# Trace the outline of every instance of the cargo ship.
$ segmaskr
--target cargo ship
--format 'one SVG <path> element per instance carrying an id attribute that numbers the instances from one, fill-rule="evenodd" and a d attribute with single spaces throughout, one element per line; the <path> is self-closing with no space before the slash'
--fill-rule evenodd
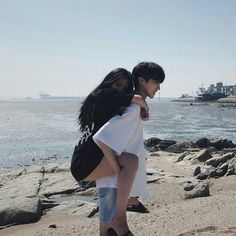
<path id="1" fill-rule="evenodd" d="M 211 84 L 206 90 L 202 85 L 197 92 L 197 95 L 195 96 L 191 96 L 187 94 L 182 94 L 179 98 L 171 100 L 171 101 L 176 102 L 200 102 L 217 101 L 218 99 L 225 98 L 229 96 L 233 96 L 236 95 L 236 85 L 228 85 L 230 86 L 223 85 L 223 82 L 219 82 L 215 84 L 217 85 Z"/>

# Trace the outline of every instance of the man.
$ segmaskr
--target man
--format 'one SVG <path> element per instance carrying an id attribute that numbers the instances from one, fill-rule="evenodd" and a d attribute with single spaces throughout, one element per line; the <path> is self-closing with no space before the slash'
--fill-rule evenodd
<path id="1" fill-rule="evenodd" d="M 146 180 L 146 159 L 144 149 L 143 131 L 140 114 L 140 108 L 137 104 L 132 104 L 125 109 L 124 113 L 120 116 L 115 116 L 104 125 L 93 137 L 94 140 L 106 156 L 106 149 L 111 149 L 118 159 L 120 154 L 126 152 L 134 154 L 138 156 L 139 164 L 134 182 L 130 194 L 132 196 L 147 198 L 148 194 Z M 116 230 L 109 229 L 110 233 L 113 231 L 113 235 L 115 235 L 115 231 L 122 235 L 132 235 L 128 227 L 126 216 L 120 216 L 116 209 L 121 207 L 120 202 L 116 202 L 116 196 L 124 194 L 117 185 L 117 175 L 109 176 L 96 181 L 99 194 L 100 206 L 99 204 L 100 216 L 100 235 L 106 235 L 108 228 L 112 227 Z M 141 96 L 145 99 L 148 97 L 152 99 L 160 88 L 160 83 L 164 82 L 165 75 L 163 69 L 155 63 L 151 62 L 142 62 L 135 66 L 132 73 L 134 81 L 135 93 Z M 145 115 L 145 111 L 141 111 L 142 117 L 148 118 L 148 113 Z M 118 223 L 119 216 L 124 219 L 122 224 Z"/>

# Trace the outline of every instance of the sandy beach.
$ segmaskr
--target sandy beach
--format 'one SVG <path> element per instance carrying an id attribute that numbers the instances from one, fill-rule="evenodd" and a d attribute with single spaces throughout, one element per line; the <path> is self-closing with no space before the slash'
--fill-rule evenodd
<path id="1" fill-rule="evenodd" d="M 201 180 L 192 175 L 197 167 L 208 168 L 205 162 L 195 161 L 200 150 L 192 149 L 186 154 L 163 151 L 157 151 L 149 154 L 147 161 L 147 172 L 148 186 L 150 193 L 150 198 L 144 203 L 151 212 L 147 214 L 143 214 L 131 212 L 127 212 L 130 228 L 134 235 L 161 235 L 165 236 L 216 235 L 236 235 L 236 174 L 213 178 L 208 178 Z M 81 195 L 91 196 L 95 193 L 95 188 L 90 188 L 82 193 L 79 187 L 70 175 L 67 163 L 61 165 L 51 164 L 44 168 L 44 182 L 40 184 L 39 196 L 41 198 L 53 199 L 56 195 L 65 196 L 60 198 L 60 203 L 43 211 L 43 214 L 37 222 L 33 223 L 16 225 L 0 230 L 0 236 L 20 236 L 24 235 L 31 236 L 35 235 L 40 236 L 52 235 L 54 236 L 73 235 L 71 236 L 79 235 L 83 236 L 98 235 L 98 213 L 90 218 L 87 217 L 92 210 L 96 207 L 96 203 L 81 200 Z M 9 183 L 25 176 L 29 179 L 29 175 L 34 176 L 42 171 L 42 167 L 32 167 L 17 177 L 12 178 L 14 172 L 1 172 L 1 192 L 8 183 Z M 186 193 L 184 186 L 191 185 L 195 186 L 203 183 L 209 187 L 209 196 L 186 199 Z M 210 159 L 219 157 L 219 152 L 213 152 Z M 230 162 L 235 159 L 235 155 Z"/>

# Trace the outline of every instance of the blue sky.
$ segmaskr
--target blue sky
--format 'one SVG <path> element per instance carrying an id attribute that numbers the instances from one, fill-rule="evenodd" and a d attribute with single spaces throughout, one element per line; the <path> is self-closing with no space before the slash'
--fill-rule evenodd
<path id="1" fill-rule="evenodd" d="M 55 0 L 43 0 L 39 1 L 31 0 L 0 0 L 0 97 L 8 98 L 13 97 L 37 97 L 41 91 L 54 95 L 81 96 L 87 95 L 105 76 L 109 71 L 117 67 L 122 67 L 132 70 L 133 66 L 142 61 L 153 61 L 161 65 L 166 73 L 166 79 L 161 88 L 161 96 L 170 97 L 176 97 L 184 93 L 194 94 L 201 85 L 207 86 L 211 83 L 221 81 L 225 84 L 236 84 L 236 0 L 155 0 L 151 1 L 129 0 L 125 1 Z"/>

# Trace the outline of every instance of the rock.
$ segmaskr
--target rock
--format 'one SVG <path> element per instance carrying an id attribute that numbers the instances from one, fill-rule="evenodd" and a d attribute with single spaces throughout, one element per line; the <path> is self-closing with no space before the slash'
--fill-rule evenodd
<path id="1" fill-rule="evenodd" d="M 96 206 L 96 207 L 92 209 L 92 210 L 87 217 L 90 218 L 92 217 L 99 212 L 99 206 Z"/>
<path id="2" fill-rule="evenodd" d="M 38 198 L 39 185 L 39 181 L 42 177 L 43 174 L 37 173 L 35 174 L 26 174 L 28 175 L 23 174 L 12 180 L 6 183 L 0 190 L 0 226 L 5 227 L 11 225 L 30 223 L 38 221 L 40 218 L 42 213 L 42 209 L 39 197 Z"/>
<path id="3" fill-rule="evenodd" d="M 19 169 L 21 170 L 15 170 L 6 172 L 0 173 L 0 182 L 3 186 L 9 182 L 17 178 L 22 175 L 25 171 L 24 169 Z"/>
<path id="4" fill-rule="evenodd" d="M 183 160 L 185 156 L 186 157 L 188 154 L 188 152 L 185 152 L 181 154 L 176 161 L 177 162 L 179 162 Z"/>
<path id="5" fill-rule="evenodd" d="M 154 145 L 156 146 L 149 147 L 145 147 L 147 151 L 152 152 L 150 153 L 156 152 L 160 150 L 158 145 Z"/>
<path id="6" fill-rule="evenodd" d="M 47 227 L 52 228 L 57 228 L 56 224 L 51 224 Z"/>
<path id="7" fill-rule="evenodd" d="M 67 164 L 49 164 L 45 166 L 38 166 L 16 172 L 0 172 L 0 229 L 12 225 L 30 223 L 38 221 L 43 213 L 52 214 L 56 212 L 72 213 L 87 216 L 96 203 L 85 203 L 79 200 L 79 194 L 94 197 L 95 191 L 91 188 L 86 191 L 82 192 L 81 188 L 71 175 Z M 68 193 L 74 193 L 74 195 L 64 195 Z M 54 228 L 56 227 L 52 226 L 50 227 Z"/>
<path id="8" fill-rule="evenodd" d="M 160 150 L 166 150 L 168 147 L 173 145 L 176 144 L 176 141 L 172 140 L 162 140 L 159 144 L 158 146 Z"/>
<path id="9" fill-rule="evenodd" d="M 228 169 L 226 174 L 224 175 L 226 176 L 236 174 L 236 158 L 231 159 L 228 163 Z"/>
<path id="10" fill-rule="evenodd" d="M 151 156 L 156 156 L 157 157 L 161 155 L 157 152 L 154 152 L 149 155 Z"/>
<path id="11" fill-rule="evenodd" d="M 221 151 L 222 154 L 226 154 L 230 152 L 234 153 L 236 157 L 236 148 L 226 148 L 222 150 Z"/>
<path id="12" fill-rule="evenodd" d="M 146 149 L 150 152 L 155 152 L 159 150 L 164 150 L 170 146 L 176 143 L 176 141 L 172 140 L 163 140 L 156 138 L 151 138 L 147 140 L 145 140 L 144 144 Z"/>
<path id="13" fill-rule="evenodd" d="M 199 166 L 195 168 L 197 169 L 194 170 L 193 176 L 196 176 L 201 173 L 201 167 Z"/>
<path id="14" fill-rule="evenodd" d="M 147 168 L 146 173 L 148 175 L 153 175 L 157 174 L 157 170 L 153 168 Z"/>
<path id="15" fill-rule="evenodd" d="M 207 147 L 207 150 L 212 154 L 216 152 L 218 152 L 218 150 L 214 147 L 211 146 Z"/>
<path id="16" fill-rule="evenodd" d="M 170 152 L 177 153 L 181 153 L 189 149 L 194 147 L 194 144 L 191 142 L 177 142 L 177 143 L 172 145 L 165 150 L 165 151 Z"/>
<path id="17" fill-rule="evenodd" d="M 200 162 L 204 162 L 211 158 L 212 158 L 212 156 L 208 150 L 201 150 L 196 156 L 194 159 L 200 161 Z"/>
<path id="18" fill-rule="evenodd" d="M 185 191 L 189 191 L 193 189 L 195 185 L 191 182 L 187 183 L 184 184 L 184 189 Z"/>
<path id="19" fill-rule="evenodd" d="M 209 176 L 212 177 L 216 178 L 224 176 L 227 172 L 228 168 L 228 163 L 225 163 L 223 164 L 219 167 L 211 172 Z"/>
<path id="20" fill-rule="evenodd" d="M 157 176 L 147 176 L 147 183 L 153 183 L 158 181 L 161 180 L 161 177 Z"/>
<path id="21" fill-rule="evenodd" d="M 39 197 L 43 196 L 47 197 L 58 194 L 65 194 L 72 193 L 79 189 L 80 189 L 80 187 L 69 172 L 70 171 L 61 171 L 57 172 L 56 169 L 59 169 L 58 165 L 55 167 L 48 166 L 47 169 L 48 171 L 44 174 L 44 178 L 42 180 L 41 187 L 39 193 Z"/>
<path id="22" fill-rule="evenodd" d="M 158 145 L 161 141 L 161 139 L 153 137 L 154 138 L 150 138 L 144 141 L 144 145 L 146 149 L 150 152 L 154 152 L 159 150 Z"/>
<path id="23" fill-rule="evenodd" d="M 215 167 L 219 166 L 220 164 L 224 163 L 233 158 L 235 154 L 231 152 L 231 153 L 224 154 L 223 156 L 219 157 L 214 157 L 206 161 L 207 166 L 208 165 L 211 165 Z"/>
<path id="24" fill-rule="evenodd" d="M 232 148 L 236 147 L 236 145 L 234 143 L 233 144 L 231 140 L 225 139 L 213 139 L 209 141 L 209 146 L 213 146 L 214 147 L 218 150 L 223 150 L 225 148 Z"/>
<path id="25" fill-rule="evenodd" d="M 44 210 L 52 208 L 59 205 L 55 200 L 49 199 L 45 197 L 41 197 L 40 199 L 42 207 L 43 212 Z"/>
<path id="26" fill-rule="evenodd" d="M 195 144 L 197 146 L 201 148 L 207 148 L 209 146 L 209 142 L 208 138 L 204 138 L 206 137 L 202 138 L 196 141 Z"/>
<path id="27" fill-rule="evenodd" d="M 205 197 L 210 195 L 209 188 L 209 184 L 207 183 L 200 183 L 198 184 L 192 189 L 188 191 L 186 191 L 185 189 L 184 194 L 185 199 L 190 199 L 198 197 Z"/>
<path id="28" fill-rule="evenodd" d="M 203 172 L 199 174 L 198 174 L 196 178 L 200 180 L 204 180 L 208 178 L 209 178 L 209 176 L 211 172 L 208 170 Z"/>
<path id="29" fill-rule="evenodd" d="M 153 137 L 154 138 L 150 138 L 144 141 L 145 148 L 146 147 L 152 147 L 159 144 L 161 141 L 161 139 Z"/>

